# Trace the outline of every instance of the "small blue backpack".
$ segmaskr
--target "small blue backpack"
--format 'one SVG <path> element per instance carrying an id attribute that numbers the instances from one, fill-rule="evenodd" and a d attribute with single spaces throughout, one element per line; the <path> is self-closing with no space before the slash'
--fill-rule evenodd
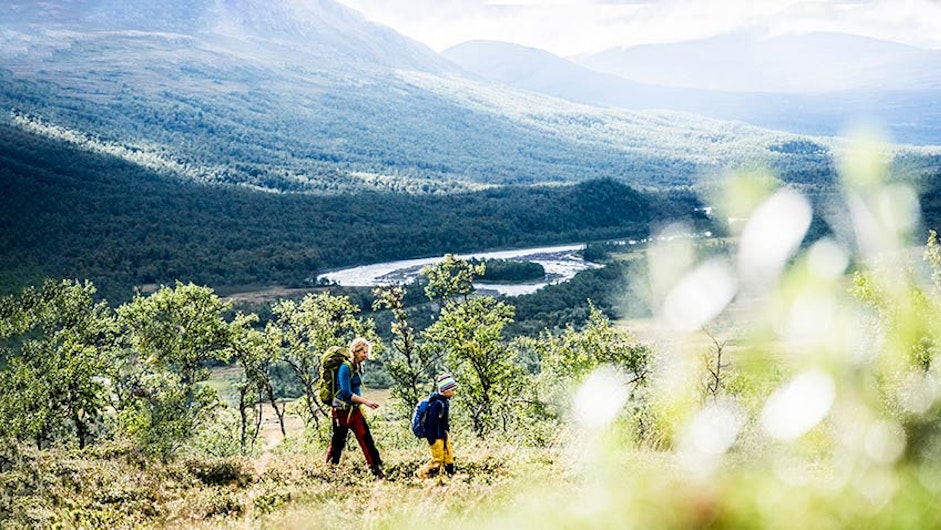
<path id="1" fill-rule="evenodd" d="M 414 435 L 419 438 L 425 438 L 426 436 L 427 411 L 429 407 L 429 401 L 427 398 L 420 401 L 416 406 L 413 414 L 411 426 Z"/>

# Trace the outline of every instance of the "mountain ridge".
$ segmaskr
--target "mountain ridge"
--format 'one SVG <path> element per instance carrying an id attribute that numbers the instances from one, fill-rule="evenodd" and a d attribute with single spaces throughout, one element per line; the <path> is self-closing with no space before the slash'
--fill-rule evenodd
<path id="1" fill-rule="evenodd" d="M 668 86 L 729 91 L 791 93 L 826 92 L 862 89 L 941 89 L 941 51 L 927 50 L 899 43 L 844 33 L 820 32 L 766 37 L 754 30 L 743 30 L 692 41 L 606 49 L 597 53 L 576 55 L 567 59 L 591 69 L 639 82 Z"/>
<path id="2" fill-rule="evenodd" d="M 354 68 L 359 64 L 370 67 L 409 68 L 441 73 L 453 71 L 453 67 L 427 46 L 407 38 L 389 28 L 367 20 L 358 12 L 330 0 L 303 2 L 296 0 L 203 0 L 155 2 L 151 1 L 125 2 L 118 0 L 86 0 L 82 1 L 48 0 L 41 4 L 43 11 L 38 14 L 28 8 L 33 2 L 12 0 L 0 12 L 0 23 L 9 30 L 0 42 L 21 50 L 33 46 L 55 47 L 57 38 L 82 37 L 86 40 L 118 34 L 162 35 L 171 40 L 175 36 L 188 38 L 188 44 L 225 50 L 231 48 L 231 40 L 240 40 L 247 44 L 294 52 L 286 55 L 267 54 L 265 60 L 299 61 L 293 54 L 301 55 L 301 62 L 315 57 L 326 62 L 334 55 L 342 57 L 345 68 Z"/>
<path id="3" fill-rule="evenodd" d="M 939 145 L 941 139 L 941 90 L 858 90 L 816 94 L 753 93 L 664 86 L 635 82 L 613 74 L 600 72 L 541 50 L 493 41 L 469 41 L 444 50 L 441 54 L 481 78 L 586 104 L 634 110 L 651 109 L 666 109 L 693 113 L 715 119 L 741 121 L 760 127 L 805 135 L 838 136 L 853 122 L 872 122 L 880 124 L 899 143 L 919 145 Z"/>

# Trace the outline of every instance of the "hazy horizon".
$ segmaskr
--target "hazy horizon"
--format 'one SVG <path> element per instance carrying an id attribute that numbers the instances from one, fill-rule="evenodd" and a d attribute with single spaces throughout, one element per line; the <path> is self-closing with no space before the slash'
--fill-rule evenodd
<path id="1" fill-rule="evenodd" d="M 934 50 L 941 49 L 941 3 L 924 0 L 913 0 L 902 3 L 885 0 L 863 2 L 784 0 L 755 2 L 740 0 L 687 0 L 642 2 L 634 0 L 472 0 L 337 0 L 361 13 L 368 19 L 385 25 L 438 51 L 469 40 L 496 40 L 542 49 L 563 57 L 637 45 L 691 41 L 742 30 L 756 31 L 768 37 L 813 32 L 834 32 L 869 37 Z"/>

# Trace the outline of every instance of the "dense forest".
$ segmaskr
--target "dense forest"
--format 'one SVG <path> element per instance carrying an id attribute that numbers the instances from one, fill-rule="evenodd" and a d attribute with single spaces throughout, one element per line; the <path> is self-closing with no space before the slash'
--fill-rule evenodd
<path id="1" fill-rule="evenodd" d="M 114 302 L 128 299 L 136 286 L 184 281 L 217 287 L 250 284 L 310 285 L 317 274 L 331 268 L 438 254 L 645 235 L 660 223 L 679 218 L 702 224 L 707 220 L 693 211 L 701 204 L 691 191 L 641 193 L 615 181 L 602 179 L 569 186 L 546 187 L 508 186 L 455 194 L 406 194 L 367 192 L 351 194 L 320 195 L 262 192 L 239 186 L 197 184 L 162 175 L 114 157 L 84 151 L 69 144 L 28 133 L 5 124 L 0 127 L 0 180 L 3 184 L 3 205 L 0 216 L 0 284 L 7 293 L 37 282 L 43 277 L 92 279 L 103 295 Z"/>
<path id="2" fill-rule="evenodd" d="M 489 259 L 481 260 L 473 258 L 468 261 L 475 265 L 482 263 L 485 265 L 485 271 L 480 280 L 497 283 L 505 282 L 510 283 L 521 282 L 540 281 L 544 279 L 546 275 L 545 268 L 538 263 L 533 262 L 498 259 Z"/>

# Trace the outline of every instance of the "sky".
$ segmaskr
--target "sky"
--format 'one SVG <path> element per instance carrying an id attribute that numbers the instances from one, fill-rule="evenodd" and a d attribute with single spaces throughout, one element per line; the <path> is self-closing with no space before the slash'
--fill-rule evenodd
<path id="1" fill-rule="evenodd" d="M 412 0 L 337 0 L 365 15 L 367 19 L 384 24 L 439 51 L 468 40 L 499 40 L 542 49 L 563 57 L 643 44 L 687 41 L 742 29 L 755 30 L 770 36 L 815 31 L 837 31 L 889 40 L 931 49 L 941 49 L 941 0 L 878 0 L 856 1 L 814 0 Z"/>

